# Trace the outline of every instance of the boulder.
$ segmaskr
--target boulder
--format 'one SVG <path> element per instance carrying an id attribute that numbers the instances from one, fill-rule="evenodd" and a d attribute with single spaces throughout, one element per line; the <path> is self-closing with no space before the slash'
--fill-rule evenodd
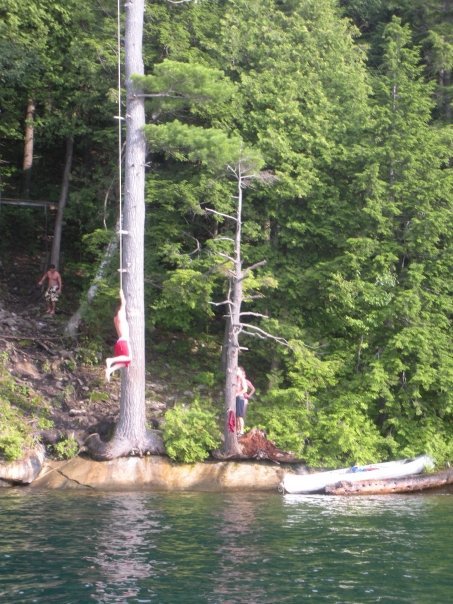
<path id="1" fill-rule="evenodd" d="M 45 449 L 42 445 L 38 445 L 35 449 L 28 454 L 23 460 L 11 462 L 0 463 L 0 481 L 5 486 L 25 484 L 31 484 L 40 473 L 45 459 Z"/>

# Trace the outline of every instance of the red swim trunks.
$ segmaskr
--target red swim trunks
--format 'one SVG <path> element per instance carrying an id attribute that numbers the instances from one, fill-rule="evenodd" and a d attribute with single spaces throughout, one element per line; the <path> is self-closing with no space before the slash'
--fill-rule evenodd
<path id="1" fill-rule="evenodd" d="M 120 356 L 130 356 L 129 345 L 127 340 L 123 339 L 118 339 L 114 347 L 114 353 L 115 357 Z M 124 361 L 127 367 L 130 363 L 130 359 L 129 361 Z"/>

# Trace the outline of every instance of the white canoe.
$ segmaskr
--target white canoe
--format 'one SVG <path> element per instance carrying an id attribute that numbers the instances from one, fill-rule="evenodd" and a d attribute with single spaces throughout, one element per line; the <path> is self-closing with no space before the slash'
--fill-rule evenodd
<path id="1" fill-rule="evenodd" d="M 329 471 L 319 472 L 308 474 L 302 474 L 286 473 L 282 481 L 279 486 L 279 491 L 283 493 L 295 494 L 300 493 L 312 493 L 322 491 L 326 486 L 335 484 L 342 480 L 352 482 L 363 480 L 380 480 L 400 478 L 417 474 L 434 465 L 433 460 L 427 455 L 423 455 L 414 458 L 388 462 L 372 464 L 363 466 L 356 466 Z"/>

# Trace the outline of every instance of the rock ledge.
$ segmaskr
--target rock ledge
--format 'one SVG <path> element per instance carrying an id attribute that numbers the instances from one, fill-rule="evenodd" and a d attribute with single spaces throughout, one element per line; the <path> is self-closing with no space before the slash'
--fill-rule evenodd
<path id="1" fill-rule="evenodd" d="M 190 464 L 176 464 L 166 457 L 160 456 L 118 458 L 111 461 L 99 462 L 79 456 L 68 461 L 45 461 L 40 472 L 29 488 L 62 489 L 66 488 L 98 490 L 138 490 L 142 489 L 160 491 L 207 491 L 252 490 L 269 491 L 276 490 L 286 468 L 282 465 L 269 462 L 239 461 L 218 461 Z"/>

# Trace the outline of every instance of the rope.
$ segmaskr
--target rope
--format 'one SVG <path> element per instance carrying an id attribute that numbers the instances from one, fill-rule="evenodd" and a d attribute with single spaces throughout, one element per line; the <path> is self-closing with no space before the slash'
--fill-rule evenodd
<path id="1" fill-rule="evenodd" d="M 120 290 L 123 290 L 122 276 L 123 278 L 123 248 L 122 244 L 123 226 L 122 195 L 122 123 L 123 119 L 122 114 L 121 72 L 121 9 L 120 0 L 117 0 L 117 68 L 118 90 L 118 115 L 116 116 L 118 120 L 118 168 L 119 190 L 119 260 Z"/>

